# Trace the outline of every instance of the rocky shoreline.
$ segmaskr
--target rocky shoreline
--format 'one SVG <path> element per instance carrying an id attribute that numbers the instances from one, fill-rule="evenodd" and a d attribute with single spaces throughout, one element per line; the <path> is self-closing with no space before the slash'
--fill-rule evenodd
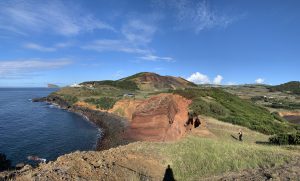
<path id="1" fill-rule="evenodd" d="M 54 95 L 50 95 L 46 97 L 32 99 L 33 102 L 46 102 L 51 104 L 58 105 L 60 109 L 65 109 L 71 112 L 78 114 L 82 116 L 102 130 L 101 136 L 98 140 L 96 146 L 96 151 L 104 150 L 127 144 L 131 142 L 131 141 L 124 138 L 124 134 L 129 125 L 128 121 L 125 119 L 116 115 L 110 113 L 93 110 L 88 109 L 83 107 L 70 105 L 70 104 L 58 96 Z"/>

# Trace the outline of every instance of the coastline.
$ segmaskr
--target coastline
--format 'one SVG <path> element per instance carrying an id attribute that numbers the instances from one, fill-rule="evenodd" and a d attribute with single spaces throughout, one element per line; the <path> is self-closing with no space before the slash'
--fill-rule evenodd
<path id="1" fill-rule="evenodd" d="M 92 110 L 82 107 L 69 105 L 66 101 L 59 97 L 54 95 L 48 95 L 50 96 L 39 98 L 35 98 L 31 100 L 34 102 L 46 102 L 53 105 L 57 106 L 61 109 L 64 109 L 68 111 L 72 112 L 81 116 L 88 121 L 96 125 L 100 131 L 101 136 L 97 139 L 96 148 L 95 150 L 98 151 L 104 150 L 123 145 L 130 143 L 132 141 L 124 139 L 124 133 L 127 128 L 129 124 L 127 120 L 123 118 L 116 115 L 110 113 Z"/>

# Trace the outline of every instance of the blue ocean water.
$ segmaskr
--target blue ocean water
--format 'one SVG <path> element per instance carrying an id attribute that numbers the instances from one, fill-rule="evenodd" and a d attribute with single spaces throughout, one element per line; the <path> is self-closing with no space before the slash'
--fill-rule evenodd
<path id="1" fill-rule="evenodd" d="M 11 160 L 14 165 L 21 162 L 28 162 L 26 156 L 33 155 L 50 160 L 55 160 L 58 156 L 78 150 L 91 150 L 95 149 L 96 143 L 100 133 L 97 127 L 80 116 L 76 114 L 55 107 L 46 103 L 34 103 L 29 100 L 33 98 L 46 96 L 56 89 L 42 88 L 0 88 L 0 152 L 5 154 Z"/>

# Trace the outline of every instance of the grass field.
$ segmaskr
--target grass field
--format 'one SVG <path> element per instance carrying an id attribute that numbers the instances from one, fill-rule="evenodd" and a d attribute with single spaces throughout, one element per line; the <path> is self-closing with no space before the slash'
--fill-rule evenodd
<path id="1" fill-rule="evenodd" d="M 180 141 L 171 143 L 141 143 L 141 145 L 138 149 L 142 150 L 147 153 L 160 155 L 163 158 L 162 163 L 167 166 L 169 163 L 177 180 L 196 180 L 210 176 L 217 175 L 230 171 L 238 171 L 252 168 L 277 166 L 285 163 L 297 156 L 299 156 L 300 147 L 294 146 L 285 147 L 283 146 L 274 146 L 255 143 L 257 142 L 262 143 L 267 141 L 269 136 L 235 125 L 218 121 L 212 118 L 205 117 L 208 129 L 216 136 L 209 139 L 193 135 L 190 135 Z M 242 142 L 236 140 L 230 135 L 237 135 L 238 129 L 242 129 L 244 133 L 244 141 Z"/>

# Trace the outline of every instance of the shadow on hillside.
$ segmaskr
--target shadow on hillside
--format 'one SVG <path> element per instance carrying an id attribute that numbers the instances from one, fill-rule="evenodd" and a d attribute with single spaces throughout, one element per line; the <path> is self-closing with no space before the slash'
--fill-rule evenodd
<path id="1" fill-rule="evenodd" d="M 175 181 L 175 180 L 172 168 L 171 168 L 169 164 L 168 167 L 166 169 L 164 176 L 163 181 Z"/>
<path id="2" fill-rule="evenodd" d="M 232 138 L 236 140 L 239 140 L 236 136 L 232 135 L 231 136 Z"/>
<path id="3" fill-rule="evenodd" d="M 266 141 L 257 141 L 254 143 L 258 144 L 265 145 L 270 145 L 270 143 Z"/>

